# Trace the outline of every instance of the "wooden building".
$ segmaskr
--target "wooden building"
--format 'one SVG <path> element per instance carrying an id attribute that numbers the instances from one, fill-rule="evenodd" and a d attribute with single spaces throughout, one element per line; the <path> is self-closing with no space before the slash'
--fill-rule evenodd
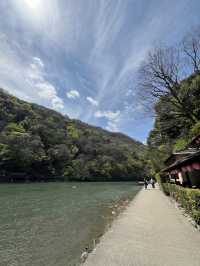
<path id="1" fill-rule="evenodd" d="M 196 188 L 200 188 L 200 135 L 196 136 L 198 137 L 193 138 L 191 142 L 187 147 L 187 149 L 179 152 L 173 153 L 165 162 L 165 163 L 167 167 L 166 168 L 162 170 L 162 178 L 169 182 L 179 184 L 183 186 Z"/>

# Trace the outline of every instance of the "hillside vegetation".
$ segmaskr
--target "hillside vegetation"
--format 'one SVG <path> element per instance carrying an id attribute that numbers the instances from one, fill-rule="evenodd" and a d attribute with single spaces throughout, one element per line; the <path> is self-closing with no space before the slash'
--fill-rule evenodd
<path id="1" fill-rule="evenodd" d="M 157 103 L 155 107 L 156 118 L 155 120 L 154 129 L 150 133 L 148 138 L 149 156 L 151 158 L 151 162 L 155 172 L 159 172 L 163 168 L 165 167 L 164 162 L 167 157 L 173 152 L 184 150 L 193 137 L 200 133 L 200 74 L 194 74 L 182 82 L 180 88 L 181 88 L 180 93 L 185 98 L 185 104 L 191 111 L 191 113 L 194 112 L 197 118 L 194 121 L 184 116 L 176 115 L 176 108 L 170 103 L 169 98 L 171 96 L 163 96 Z M 190 90 L 190 95 L 184 95 L 187 90 Z"/>
<path id="2" fill-rule="evenodd" d="M 100 128 L 94 127 L 77 120 L 72 120 L 64 116 L 57 112 L 35 104 L 28 103 L 8 94 L 4 91 L 0 89 L 0 181 L 21 181 L 58 180 L 97 181 L 113 181 L 138 180 L 144 177 L 145 165 L 143 154 L 145 149 L 144 145 L 122 134 L 109 132 Z"/>
<path id="3" fill-rule="evenodd" d="M 150 104 L 154 107 L 155 119 L 154 127 L 151 131 L 147 141 L 148 147 L 149 166 L 153 175 L 165 167 L 164 162 L 167 157 L 173 152 L 184 150 L 193 137 L 200 134 L 200 28 L 186 36 L 180 44 L 174 47 L 159 47 L 150 52 L 148 57 L 141 68 L 140 73 L 140 89 L 142 89 L 143 97 L 146 96 L 145 101 L 149 108 Z"/>

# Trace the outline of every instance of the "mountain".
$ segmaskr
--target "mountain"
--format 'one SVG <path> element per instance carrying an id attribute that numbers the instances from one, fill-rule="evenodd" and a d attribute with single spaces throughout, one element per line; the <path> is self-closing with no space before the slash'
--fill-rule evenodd
<path id="1" fill-rule="evenodd" d="M 145 162 L 143 154 L 146 148 L 143 144 L 121 133 L 112 133 L 98 127 L 91 126 L 78 120 L 73 120 L 53 110 L 31 103 L 23 101 L 9 94 L 1 89 L 0 92 L 0 182 L 35 181 L 54 181 L 58 180 L 73 181 L 117 181 L 140 180 L 145 175 Z"/>

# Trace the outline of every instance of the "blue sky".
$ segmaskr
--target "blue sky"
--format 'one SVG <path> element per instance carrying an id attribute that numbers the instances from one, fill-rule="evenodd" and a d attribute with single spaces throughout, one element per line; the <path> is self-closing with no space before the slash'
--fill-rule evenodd
<path id="1" fill-rule="evenodd" d="M 153 118 L 144 114 L 142 106 L 136 96 L 137 82 L 136 78 L 138 69 L 150 49 L 162 41 L 170 45 L 180 41 L 182 37 L 194 27 L 200 24 L 200 0 L 194 0 L 71 0 L 0 0 L 0 86 L 22 99 L 44 105 L 63 113 L 91 124 L 103 127 L 112 131 L 120 131 L 144 142 L 153 123 Z"/>

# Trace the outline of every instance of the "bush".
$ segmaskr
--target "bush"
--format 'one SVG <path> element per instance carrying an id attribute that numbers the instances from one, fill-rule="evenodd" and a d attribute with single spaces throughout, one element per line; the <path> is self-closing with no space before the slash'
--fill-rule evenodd
<path id="1" fill-rule="evenodd" d="M 156 176 L 155 176 L 157 181 L 164 193 L 168 196 L 170 195 L 169 190 L 168 183 L 165 182 L 165 179 L 162 178 L 160 174 L 156 174 Z"/>
<path id="2" fill-rule="evenodd" d="M 192 138 L 198 135 L 199 133 L 200 135 L 200 122 L 197 122 L 192 128 L 190 131 L 190 137 Z"/>
<path id="3" fill-rule="evenodd" d="M 185 148 L 188 143 L 188 140 L 187 139 L 182 137 L 182 138 L 177 139 L 177 140 L 174 145 L 173 148 L 173 150 L 174 152 L 179 151 Z"/>
<path id="4" fill-rule="evenodd" d="M 166 195 L 169 195 L 175 199 L 195 221 L 199 226 L 200 224 L 200 189 L 195 189 L 185 188 L 174 184 L 164 183 L 162 185 L 163 190 Z"/>
<path id="5" fill-rule="evenodd" d="M 170 190 L 169 185 L 171 185 L 167 183 L 163 183 L 162 182 L 161 187 L 164 193 L 168 196 L 170 195 Z"/>

